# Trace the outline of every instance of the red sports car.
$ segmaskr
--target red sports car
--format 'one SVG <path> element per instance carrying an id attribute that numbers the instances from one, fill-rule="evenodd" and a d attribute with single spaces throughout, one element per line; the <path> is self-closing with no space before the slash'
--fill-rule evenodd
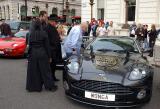
<path id="1" fill-rule="evenodd" d="M 3 39 L 0 35 L 0 55 L 2 56 L 13 57 L 24 56 L 24 55 L 26 52 L 27 47 L 26 42 L 26 36 L 28 32 L 29 31 L 21 31 L 17 33 L 16 33 L 14 37 L 3 37 Z"/>

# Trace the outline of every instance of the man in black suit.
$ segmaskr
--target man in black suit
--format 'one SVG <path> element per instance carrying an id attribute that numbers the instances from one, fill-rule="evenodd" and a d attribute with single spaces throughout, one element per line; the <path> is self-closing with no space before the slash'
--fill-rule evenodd
<path id="1" fill-rule="evenodd" d="M 53 25 L 56 23 L 52 22 L 56 20 L 56 15 L 52 15 L 49 17 L 49 21 L 48 22 L 48 17 L 47 12 L 43 11 L 41 11 L 40 14 L 40 19 L 42 22 L 42 28 L 45 30 L 48 35 L 50 45 L 51 49 L 51 53 L 52 59 L 50 66 L 51 66 L 52 76 L 54 80 L 55 81 L 59 81 L 59 79 L 57 79 L 55 75 L 56 65 L 57 61 L 61 60 L 61 46 L 60 42 L 61 42 L 58 32 L 55 26 Z"/>

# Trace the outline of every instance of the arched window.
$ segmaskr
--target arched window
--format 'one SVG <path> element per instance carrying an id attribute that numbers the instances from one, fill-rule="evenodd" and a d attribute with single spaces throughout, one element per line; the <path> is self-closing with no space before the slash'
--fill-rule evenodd
<path id="1" fill-rule="evenodd" d="M 76 11 L 77 10 L 73 9 L 71 11 L 71 16 L 75 16 L 76 15 Z"/>
<path id="2" fill-rule="evenodd" d="M 126 16 L 128 21 L 135 21 L 136 5 L 136 0 L 126 0 L 127 14 L 126 12 L 127 16 Z"/>
<path id="3" fill-rule="evenodd" d="M 58 15 L 58 9 L 57 8 L 53 8 L 52 10 L 52 14 Z"/>
<path id="4" fill-rule="evenodd" d="M 21 6 L 20 11 L 20 15 L 22 16 L 26 16 L 26 12 L 27 10 L 25 6 Z"/>
<path id="5" fill-rule="evenodd" d="M 36 7 L 32 8 L 32 15 L 35 16 L 39 16 L 39 7 L 38 6 L 34 6 Z"/>

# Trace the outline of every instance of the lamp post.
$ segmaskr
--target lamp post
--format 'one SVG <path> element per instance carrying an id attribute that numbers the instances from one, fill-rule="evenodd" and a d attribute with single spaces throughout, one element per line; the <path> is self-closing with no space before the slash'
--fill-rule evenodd
<path id="1" fill-rule="evenodd" d="M 27 12 L 28 8 L 27 10 L 28 5 L 27 7 L 28 3 L 27 5 L 27 0 L 25 0 L 25 20 L 27 20 Z"/>
<path id="2" fill-rule="evenodd" d="M 69 16 L 70 16 L 69 13 L 70 15 L 69 8 L 69 2 L 70 1 L 66 0 L 66 19 L 67 23 L 71 23 Z"/>
<path id="3" fill-rule="evenodd" d="M 64 8 L 65 2 L 66 1 L 62 0 L 63 5 L 62 8 L 62 14 L 64 17 Z"/>
<path id="4" fill-rule="evenodd" d="M 90 0 L 91 10 L 91 21 L 93 18 L 93 5 L 95 4 L 94 1 L 95 0 Z"/>

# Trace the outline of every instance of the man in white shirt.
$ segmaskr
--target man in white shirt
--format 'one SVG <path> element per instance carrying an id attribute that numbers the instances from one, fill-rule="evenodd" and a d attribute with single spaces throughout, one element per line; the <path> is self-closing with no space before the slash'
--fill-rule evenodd
<path id="1" fill-rule="evenodd" d="M 97 35 L 100 36 L 105 36 L 107 31 L 106 30 L 105 25 L 103 24 L 101 24 L 101 26 L 97 28 Z"/>
<path id="2" fill-rule="evenodd" d="M 108 36 L 115 36 L 115 28 L 113 26 L 113 21 L 111 21 L 108 28 L 107 29 Z"/>
<path id="3" fill-rule="evenodd" d="M 73 27 L 72 28 L 64 44 L 64 48 L 67 56 L 68 57 L 72 56 L 74 54 L 79 56 L 80 55 L 80 51 L 82 43 L 82 37 L 83 39 L 82 34 L 82 33 L 87 31 L 88 27 L 87 23 L 85 22 L 80 25 L 77 25 Z"/>

